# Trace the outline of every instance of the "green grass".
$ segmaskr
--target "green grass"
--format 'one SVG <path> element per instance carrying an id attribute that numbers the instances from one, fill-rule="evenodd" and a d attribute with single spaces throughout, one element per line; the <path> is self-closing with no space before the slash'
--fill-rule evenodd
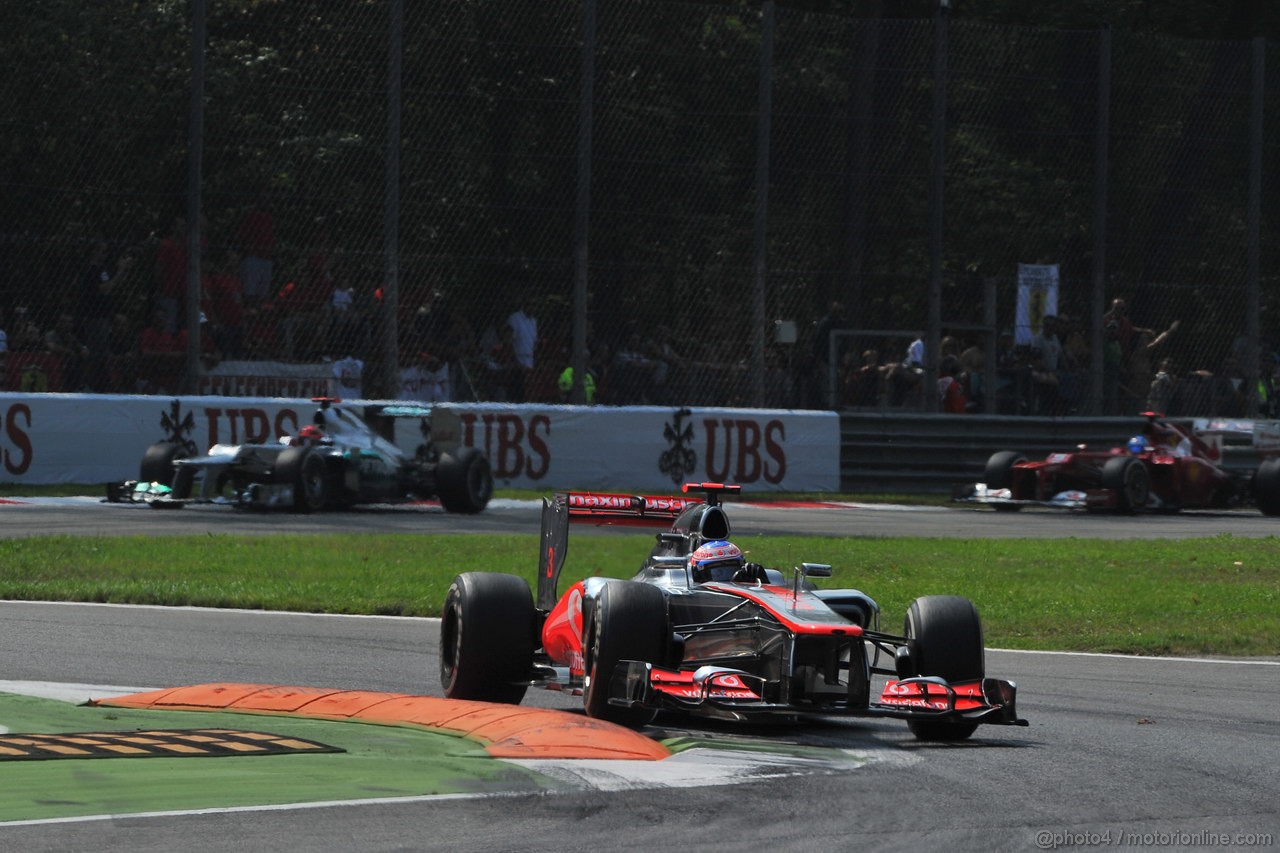
<path id="1" fill-rule="evenodd" d="M 224 756 L 215 760 L 186 757 L 159 757 L 89 760 L 27 760 L 4 762 L 4 785 L 0 785 L 0 822 L 136 812 L 166 810 L 224 808 L 264 804 L 478 792 L 493 790 L 541 792 L 557 783 L 509 763 L 492 761 L 478 742 L 415 728 L 273 715 L 125 709 L 79 706 L 59 701 L 0 694 L 0 718 L 10 730 L 20 732 L 128 732 L 161 729 L 228 728 L 304 738 L 341 748 L 344 753 L 276 756 Z"/>
<path id="2" fill-rule="evenodd" d="M 754 561 L 787 568 L 805 560 L 831 563 L 836 569 L 827 587 L 856 586 L 879 600 L 886 630 L 898 630 L 909 601 L 923 594 L 951 593 L 972 598 L 983 614 L 988 646 L 1158 654 L 1280 655 L 1280 540 L 1229 537 L 1168 541 L 878 539 L 757 536 L 737 539 Z M 451 579 L 461 571 L 499 571 L 523 575 L 533 584 L 538 543 L 536 535 L 452 535 L 446 536 L 344 534 L 327 536 L 52 537 L 0 540 L 0 598 L 156 604 L 436 617 Z M 653 542 L 651 535 L 623 534 L 575 538 L 560 589 L 589 574 L 629 578 Z"/>

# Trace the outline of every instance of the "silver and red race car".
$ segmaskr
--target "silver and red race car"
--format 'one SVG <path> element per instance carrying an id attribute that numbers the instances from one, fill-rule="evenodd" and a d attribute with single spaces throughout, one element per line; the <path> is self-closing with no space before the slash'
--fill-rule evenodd
<path id="1" fill-rule="evenodd" d="M 817 590 L 811 579 L 831 576 L 830 565 L 804 562 L 789 574 L 748 562 L 730 541 L 730 523 L 720 496 L 739 492 L 738 486 L 705 483 L 683 487 L 706 495 L 700 498 L 567 492 L 544 500 L 536 601 L 524 577 L 475 571 L 457 576 L 446 595 L 441 622 L 441 678 L 446 697 L 518 704 L 530 686 L 581 692 L 587 715 L 639 729 L 662 711 L 729 720 L 838 715 L 902 718 L 919 739 L 957 740 L 969 737 L 980 724 L 1027 725 L 1016 713 L 1014 683 L 985 676 L 983 630 L 974 604 L 958 596 L 925 596 L 910 604 L 901 636 L 880 630 L 877 602 L 857 589 Z M 557 582 L 565 562 L 570 522 L 666 526 L 636 575 L 629 580 L 589 577 L 557 595 Z"/>

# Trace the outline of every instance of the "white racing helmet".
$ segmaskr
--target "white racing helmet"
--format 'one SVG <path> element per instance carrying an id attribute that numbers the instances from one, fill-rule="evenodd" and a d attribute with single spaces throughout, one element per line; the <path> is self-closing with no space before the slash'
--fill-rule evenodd
<path id="1" fill-rule="evenodd" d="M 694 551 L 690 558 L 690 566 L 694 582 L 701 583 L 713 581 L 720 582 L 729 582 L 745 565 L 745 557 L 737 546 L 726 540 L 713 540 L 702 545 Z"/>

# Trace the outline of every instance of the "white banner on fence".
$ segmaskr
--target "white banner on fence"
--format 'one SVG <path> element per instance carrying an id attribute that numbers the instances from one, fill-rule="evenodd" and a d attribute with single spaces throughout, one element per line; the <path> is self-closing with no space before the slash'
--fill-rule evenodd
<path id="1" fill-rule="evenodd" d="M 269 361 L 224 361 L 205 371 L 201 378 L 200 389 L 202 394 L 224 396 L 310 399 L 319 396 L 332 396 L 335 392 L 335 373 L 333 365 L 328 363 L 300 364 Z"/>
<path id="2" fill-rule="evenodd" d="M 1018 282 L 1015 329 L 1015 344 L 1025 346 L 1031 345 L 1035 336 L 1040 334 L 1044 316 L 1057 314 L 1059 287 L 1059 265 L 1043 265 L 1018 264 Z"/>
<path id="3" fill-rule="evenodd" d="M 553 491 L 568 489 L 670 490 L 692 480 L 737 483 L 749 490 L 833 491 L 839 488 L 839 418 L 834 412 L 786 410 L 471 404 L 445 404 L 458 417 L 462 443 L 486 451 L 499 486 Z M 141 457 L 151 443 L 168 438 L 190 439 L 201 453 L 215 443 L 271 442 L 311 421 L 316 404 L 304 399 L 66 395 L 0 394 L 0 482 L 49 483 L 101 483 L 136 478 Z M 416 421 L 397 421 L 397 442 L 409 449 L 421 441 Z"/>

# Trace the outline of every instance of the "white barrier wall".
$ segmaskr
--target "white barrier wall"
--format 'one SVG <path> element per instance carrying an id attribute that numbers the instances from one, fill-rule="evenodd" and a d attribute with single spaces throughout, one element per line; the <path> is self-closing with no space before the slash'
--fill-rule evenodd
<path id="1" fill-rule="evenodd" d="M 445 407 L 458 416 L 461 443 L 486 451 L 499 486 L 550 491 L 568 489 L 669 490 L 685 481 L 735 482 L 750 490 L 833 491 L 839 487 L 839 419 L 835 413 L 819 411 L 637 407 L 620 408 L 497 404 L 450 404 Z M 216 443 L 269 442 L 310 422 L 317 404 L 305 399 L 272 398 L 108 396 L 0 393 L 0 483 L 99 483 L 136 478 L 142 454 L 155 441 L 176 437 L 191 440 L 201 452 Z M 397 443 L 410 449 L 420 443 L 417 421 L 398 421 Z"/>

